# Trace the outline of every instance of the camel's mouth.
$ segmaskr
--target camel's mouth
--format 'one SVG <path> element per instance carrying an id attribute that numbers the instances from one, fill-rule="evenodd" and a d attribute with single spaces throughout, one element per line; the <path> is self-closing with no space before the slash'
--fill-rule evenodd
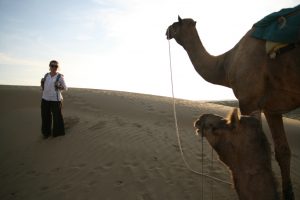
<path id="1" fill-rule="evenodd" d="M 204 136 L 202 130 L 200 129 L 196 129 L 196 130 L 195 134 L 198 135 Z"/>
<path id="2" fill-rule="evenodd" d="M 172 39 L 170 34 L 169 31 L 169 27 L 166 32 L 166 36 L 168 40 Z"/>
<path id="3" fill-rule="evenodd" d="M 202 132 L 203 128 L 203 124 L 204 125 L 201 119 L 198 119 L 198 120 L 194 122 L 194 126 L 196 129 L 195 135 L 196 133 L 196 135 L 200 135 L 203 136 L 202 133 L 203 135 L 203 130 Z"/>

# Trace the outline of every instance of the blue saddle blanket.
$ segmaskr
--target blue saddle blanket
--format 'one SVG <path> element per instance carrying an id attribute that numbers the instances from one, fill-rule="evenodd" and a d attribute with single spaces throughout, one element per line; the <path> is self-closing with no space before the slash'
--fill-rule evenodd
<path id="1" fill-rule="evenodd" d="M 252 36 L 256 38 L 275 42 L 286 43 L 296 43 L 300 41 L 300 4 L 293 8 L 286 8 L 268 15 L 253 25 L 256 28 L 252 34 Z"/>

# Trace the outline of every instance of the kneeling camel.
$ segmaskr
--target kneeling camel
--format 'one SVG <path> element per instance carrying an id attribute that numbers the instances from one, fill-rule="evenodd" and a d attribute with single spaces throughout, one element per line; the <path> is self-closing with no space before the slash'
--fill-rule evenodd
<path id="1" fill-rule="evenodd" d="M 272 172 L 271 161 L 271 155 L 270 146 L 264 133 L 263 132 L 261 123 L 257 116 L 243 116 L 239 117 L 237 113 L 237 109 L 235 109 L 227 120 L 217 115 L 207 114 L 201 116 L 194 124 L 197 129 L 197 133 L 201 134 L 207 139 L 209 143 L 219 156 L 220 160 L 227 165 L 232 173 L 233 180 L 236 191 L 240 200 L 278 200 L 279 196 L 276 187 L 276 182 Z"/>

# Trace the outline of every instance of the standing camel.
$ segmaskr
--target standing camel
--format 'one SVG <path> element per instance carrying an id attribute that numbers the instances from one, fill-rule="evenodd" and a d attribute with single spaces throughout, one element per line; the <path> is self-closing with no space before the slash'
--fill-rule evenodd
<path id="1" fill-rule="evenodd" d="M 206 81 L 231 88 L 239 102 L 240 110 L 243 115 L 248 115 L 252 112 L 258 110 L 264 112 L 266 118 L 274 141 L 275 153 L 276 160 L 278 161 L 281 171 L 283 198 L 286 200 L 294 200 L 294 196 L 290 174 L 290 165 L 291 153 L 285 133 L 283 124 L 282 115 L 300 106 L 300 49 L 299 45 L 289 51 L 284 53 L 272 60 L 265 52 L 265 41 L 251 37 L 254 28 L 247 32 L 245 36 L 229 51 L 219 56 L 211 56 L 205 49 L 198 35 L 196 28 L 196 22 L 192 19 L 182 19 L 178 16 L 178 21 L 169 26 L 166 33 L 169 40 L 173 38 L 185 49 L 195 69 Z"/>
<path id="2" fill-rule="evenodd" d="M 240 200 L 279 200 L 279 196 L 277 190 L 277 185 L 272 171 L 270 146 L 263 131 L 260 119 L 260 115 L 244 116 L 239 117 L 238 114 L 237 109 L 234 109 L 229 118 L 225 119 L 217 115 L 207 114 L 202 115 L 194 124 L 197 129 L 197 134 L 199 133 L 208 140 L 209 143 L 217 153 L 221 161 L 228 166 L 232 174 L 235 189 Z"/>

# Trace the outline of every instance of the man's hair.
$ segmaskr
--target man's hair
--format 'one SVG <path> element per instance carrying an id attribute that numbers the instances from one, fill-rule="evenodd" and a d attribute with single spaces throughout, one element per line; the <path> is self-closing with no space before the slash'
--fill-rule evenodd
<path id="1" fill-rule="evenodd" d="M 51 60 L 49 64 L 49 66 L 53 65 L 57 65 L 58 67 L 59 63 L 55 60 Z"/>

